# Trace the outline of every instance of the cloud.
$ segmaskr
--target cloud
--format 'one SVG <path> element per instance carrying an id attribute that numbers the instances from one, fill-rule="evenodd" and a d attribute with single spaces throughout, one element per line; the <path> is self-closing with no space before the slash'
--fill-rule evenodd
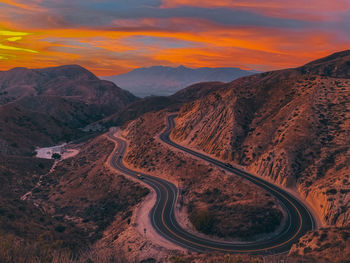
<path id="1" fill-rule="evenodd" d="M 39 52 L 34 50 L 22 48 L 10 46 L 6 45 L 0 44 L 0 49 L 8 50 L 21 51 L 33 53 L 39 53 Z"/>
<path id="2" fill-rule="evenodd" d="M 4 70 L 15 66 L 38 67 L 54 66 L 62 64 L 80 64 L 100 75 L 110 75 L 127 71 L 136 67 L 156 65 L 185 65 L 194 67 L 199 66 L 232 66 L 265 70 L 296 66 L 334 51 L 348 48 L 350 44 L 350 23 L 349 0 L 339 0 L 335 1 L 319 0 L 282 1 L 278 0 L 224 0 L 220 1 L 198 0 L 131 0 L 127 1 L 101 0 L 0 0 L 0 25 L 4 28 L 0 32 L 0 69 Z"/>
<path id="3" fill-rule="evenodd" d="M 6 50 L 7 52 L 10 51 L 16 51 L 34 53 L 38 53 L 40 52 L 31 49 L 15 46 L 10 45 L 6 44 L 2 44 L 1 42 L 16 42 L 22 39 L 24 35 L 25 36 L 27 36 L 30 34 L 26 32 L 21 32 L 6 30 L 0 30 L 0 51 Z M 1 60 L 9 59 L 9 56 L 6 56 L 6 54 L 0 54 Z"/>
<path id="4" fill-rule="evenodd" d="M 22 32 L 18 32 L 5 30 L 0 30 L 0 36 L 25 36 L 29 34 L 29 33 Z"/>
<path id="5" fill-rule="evenodd" d="M 21 37 L 9 37 L 11 38 L 7 38 L 6 40 L 11 42 L 15 42 L 20 40 L 23 38 Z"/>
<path id="6" fill-rule="evenodd" d="M 273 0 L 223 0 L 219 1 L 203 0 L 162 0 L 162 8 L 174 8 L 184 6 L 214 8 L 223 8 L 243 10 L 250 10 L 257 13 L 262 13 L 279 17 L 293 17 L 297 18 L 301 14 L 310 14 L 313 19 L 317 13 L 326 15 L 333 12 L 342 11 L 350 11 L 350 0 L 338 0 L 334 1 L 324 0 L 303 0 L 293 1 L 285 0 L 287 1 Z"/>

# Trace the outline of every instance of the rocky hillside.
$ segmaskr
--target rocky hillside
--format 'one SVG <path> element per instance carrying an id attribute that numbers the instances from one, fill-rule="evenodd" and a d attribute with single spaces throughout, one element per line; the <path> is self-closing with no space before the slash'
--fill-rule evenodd
<path id="1" fill-rule="evenodd" d="M 348 226 L 350 221 L 350 119 L 350 51 L 344 51 L 310 63 L 300 68 L 269 72 L 245 77 L 224 85 L 214 92 L 202 98 L 186 104 L 181 109 L 171 136 L 176 141 L 204 151 L 221 159 L 246 166 L 253 172 L 266 177 L 284 186 L 296 187 L 316 209 L 326 224 L 337 226 Z"/>
<path id="2" fill-rule="evenodd" d="M 80 146 L 80 153 L 74 157 L 59 162 L 54 170 L 49 171 L 54 161 L 50 160 L 27 157 L 9 156 L 0 156 L 0 262 L 126 262 L 116 246 L 111 245 L 128 226 L 135 206 L 148 194 L 148 190 L 109 169 L 105 164 L 115 145 L 102 135 Z M 22 198 L 25 194 L 26 198 Z"/>
<path id="3" fill-rule="evenodd" d="M 339 262 L 347 262 L 350 257 L 350 228 L 324 228 L 319 230 L 311 232 L 302 237 L 297 244 L 293 245 L 289 253 L 289 258 L 292 259 L 291 262 L 313 262 L 318 263 Z"/>
<path id="4" fill-rule="evenodd" d="M 36 146 L 41 147 L 53 145 L 59 142 L 65 142 L 85 136 L 87 134 L 80 129 L 91 122 L 100 119 L 103 115 L 99 114 L 95 108 L 78 101 L 74 102 L 60 97 L 48 97 L 39 96 L 20 99 L 15 102 L 0 106 L 0 153 L 6 155 L 32 155 Z"/>
<path id="5" fill-rule="evenodd" d="M 116 235 L 120 232 L 123 224 L 127 224 L 127 220 L 131 217 L 132 212 L 130 208 L 139 203 L 144 196 L 148 194 L 148 190 L 126 179 L 122 175 L 117 175 L 105 165 L 108 157 L 114 148 L 114 143 L 110 141 L 103 136 L 100 136 L 90 141 L 81 148 L 81 152 L 75 157 L 65 160 L 59 163 L 53 172 L 49 173 L 43 178 L 40 187 L 36 187 L 32 195 L 29 200 L 41 205 L 39 206 L 50 214 L 65 217 L 67 221 L 74 223 L 76 226 L 83 229 L 89 233 L 89 242 L 93 242 L 101 238 L 105 229 L 117 219 L 119 222 L 119 229 L 114 230 Z"/>

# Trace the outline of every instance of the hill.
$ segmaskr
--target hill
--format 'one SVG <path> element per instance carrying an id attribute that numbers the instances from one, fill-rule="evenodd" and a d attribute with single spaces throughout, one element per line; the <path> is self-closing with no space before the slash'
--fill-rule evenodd
<path id="1" fill-rule="evenodd" d="M 255 73 L 254 71 L 248 71 L 237 68 L 203 68 L 193 69 L 182 66 L 176 67 L 153 66 L 148 68 L 138 68 L 127 73 L 108 77 L 101 77 L 104 79 L 112 81 L 123 88 L 140 97 L 144 97 L 152 95 L 159 96 L 169 96 L 186 87 L 194 83 L 214 81 L 228 82 L 240 77 L 249 75 Z"/>
<path id="2" fill-rule="evenodd" d="M 141 99 L 134 102 L 129 105 L 122 110 L 105 118 L 101 121 L 97 122 L 105 126 L 119 126 L 124 124 L 131 120 L 136 119 L 146 113 L 151 112 L 156 112 L 165 109 L 169 111 L 178 111 L 184 103 L 198 99 L 220 89 L 222 87 L 224 87 L 224 83 L 216 82 L 208 82 L 204 83 L 200 83 L 194 84 L 186 88 L 181 90 L 170 96 L 152 96 Z"/>
<path id="3" fill-rule="evenodd" d="M 226 161 L 243 165 L 253 172 L 287 187 L 295 187 L 319 213 L 325 225 L 344 227 L 349 227 L 350 207 L 349 197 L 350 189 L 349 175 L 350 169 L 350 73 L 350 51 L 344 51 L 310 63 L 299 68 L 268 72 L 242 78 L 227 84 L 218 90 L 204 97 L 184 105 L 181 109 L 171 136 L 176 141 L 204 151 Z"/>
<path id="4" fill-rule="evenodd" d="M 28 155 L 32 154 L 35 146 L 46 146 L 79 138 L 87 134 L 81 130 L 86 126 L 121 110 L 131 103 L 137 100 L 135 96 L 110 82 L 99 79 L 89 71 L 77 65 L 69 65 L 53 68 L 37 69 L 15 68 L 8 71 L 0 72 L 0 135 L 1 154 L 12 155 L 24 154 Z"/>
<path id="5" fill-rule="evenodd" d="M 42 96 L 54 96 L 63 97 L 67 99 L 74 99 L 99 108 L 103 114 L 110 114 L 122 108 L 131 102 L 135 101 L 137 98 L 130 93 L 121 89 L 112 83 L 98 78 L 92 73 L 80 66 L 76 65 L 67 65 L 58 67 L 39 69 L 15 68 L 8 71 L 0 72 L 0 104 L 5 104 L 25 97 Z"/>
<path id="6" fill-rule="evenodd" d="M 148 194 L 148 190 L 109 169 L 105 164 L 108 157 L 114 148 L 114 144 L 103 136 L 99 136 L 81 145 L 80 153 L 74 157 L 57 163 L 56 168 L 50 169 L 54 160 L 27 157 L 9 156 L 0 156 L 0 256 L 1 262 L 127 262 L 116 246 L 113 248 L 109 245 L 129 226 L 133 209 Z M 110 261 L 101 260 L 102 255 Z"/>

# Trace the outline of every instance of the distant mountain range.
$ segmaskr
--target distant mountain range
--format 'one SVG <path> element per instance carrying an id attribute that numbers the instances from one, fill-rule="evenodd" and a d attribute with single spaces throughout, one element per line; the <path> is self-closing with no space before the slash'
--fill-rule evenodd
<path id="1" fill-rule="evenodd" d="M 124 74 L 100 78 L 111 81 L 123 88 L 140 97 L 144 97 L 152 95 L 163 96 L 169 96 L 186 87 L 194 83 L 214 81 L 229 82 L 238 78 L 259 72 L 255 71 L 249 71 L 236 68 L 203 68 L 193 69 L 182 66 L 176 67 L 155 66 L 147 68 L 139 68 Z"/>

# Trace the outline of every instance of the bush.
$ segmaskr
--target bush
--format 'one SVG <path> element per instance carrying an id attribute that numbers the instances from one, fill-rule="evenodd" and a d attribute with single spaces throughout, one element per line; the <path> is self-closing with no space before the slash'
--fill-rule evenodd
<path id="1" fill-rule="evenodd" d="M 190 219 L 192 223 L 197 230 L 206 234 L 212 234 L 215 221 L 215 217 L 212 215 L 207 211 L 206 211 L 200 210 L 202 211 L 195 211 L 195 212 L 191 214 Z"/>
<path id="2" fill-rule="evenodd" d="M 327 190 L 326 194 L 329 195 L 333 195 L 337 194 L 337 190 L 335 189 L 331 189 Z"/>
<path id="3" fill-rule="evenodd" d="M 59 225 L 55 227 L 55 231 L 62 233 L 65 231 L 66 227 L 61 225 Z"/>
<path id="4" fill-rule="evenodd" d="M 52 159 L 56 159 L 57 160 L 61 158 L 61 155 L 57 153 L 53 153 L 55 154 L 52 154 Z"/>

